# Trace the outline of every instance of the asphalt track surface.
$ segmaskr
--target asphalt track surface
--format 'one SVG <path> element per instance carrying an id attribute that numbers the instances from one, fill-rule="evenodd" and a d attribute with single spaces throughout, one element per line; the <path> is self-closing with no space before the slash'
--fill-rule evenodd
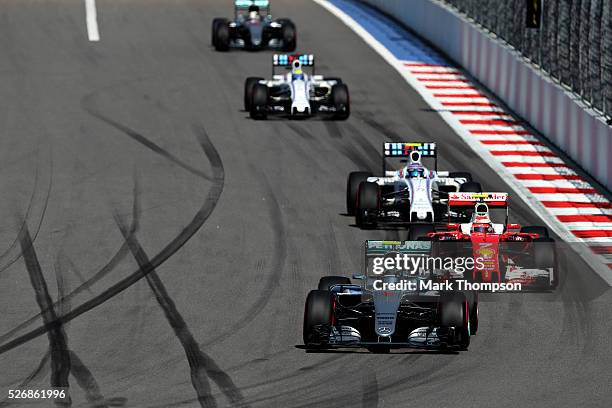
<path id="1" fill-rule="evenodd" d="M 564 275 L 557 293 L 482 296 L 479 331 L 468 352 L 457 354 L 405 351 L 376 355 L 358 351 L 308 353 L 299 348 L 305 296 L 323 274 L 351 275 L 361 269 L 361 244 L 368 238 L 402 238 L 404 231 L 360 231 L 344 213 L 345 177 L 350 170 L 379 168 L 382 141 L 415 139 L 441 143 L 440 169 L 469 170 L 490 190 L 505 190 L 505 183 L 473 154 L 384 61 L 336 18 L 311 1 L 274 1 L 275 15 L 292 17 L 299 29 L 299 49 L 317 54 L 319 73 L 341 76 L 351 89 L 352 115 L 348 122 L 274 120 L 255 123 L 241 110 L 243 79 L 251 75 L 269 76 L 271 53 L 216 53 L 209 47 L 211 18 L 232 15 L 226 1 L 98 0 L 101 42 L 87 42 L 83 2 L 5 0 L 0 10 L 0 114 L 1 138 L 0 299 L 0 398 L 5 406 L 50 406 L 49 401 L 29 404 L 6 400 L 8 389 L 36 388 L 69 383 L 73 406 L 167 407 L 171 406 L 314 407 L 530 407 L 607 407 L 612 400 L 610 344 L 612 297 L 600 278 L 568 252 L 563 253 Z M 512 202 L 512 220 L 526 224 L 541 223 L 520 200 Z"/>

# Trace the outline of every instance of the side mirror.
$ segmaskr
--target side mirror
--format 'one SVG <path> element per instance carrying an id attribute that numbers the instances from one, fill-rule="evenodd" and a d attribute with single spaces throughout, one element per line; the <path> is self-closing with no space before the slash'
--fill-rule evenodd
<path id="1" fill-rule="evenodd" d="M 354 274 L 356 275 L 352 275 L 352 278 L 356 280 L 366 280 L 367 278 L 367 276 L 362 274 Z"/>
<path id="2" fill-rule="evenodd" d="M 460 228 L 460 224 L 456 223 L 448 223 L 447 226 L 448 229 L 451 230 L 458 230 Z"/>
<path id="3" fill-rule="evenodd" d="M 507 229 L 510 230 L 516 230 L 521 228 L 521 225 L 519 224 L 514 223 L 510 223 L 508 224 L 507 225 Z"/>

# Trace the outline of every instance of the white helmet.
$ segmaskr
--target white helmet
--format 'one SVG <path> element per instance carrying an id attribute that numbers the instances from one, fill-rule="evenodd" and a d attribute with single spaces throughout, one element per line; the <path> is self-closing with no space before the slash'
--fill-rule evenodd
<path id="1" fill-rule="evenodd" d="M 295 59 L 292 63 L 292 70 L 291 75 L 292 73 L 292 80 L 304 80 L 304 75 L 302 69 L 302 65 L 299 59 Z"/>

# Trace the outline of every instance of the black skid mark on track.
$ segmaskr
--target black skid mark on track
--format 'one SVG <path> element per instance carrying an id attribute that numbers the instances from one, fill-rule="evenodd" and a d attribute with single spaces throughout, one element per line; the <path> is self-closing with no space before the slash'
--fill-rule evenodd
<path id="1" fill-rule="evenodd" d="M 183 347 L 190 367 L 192 384 L 196 392 L 200 405 L 205 408 L 213 408 L 217 406 L 215 399 L 212 395 L 210 386 L 207 377 L 211 378 L 219 387 L 224 394 L 234 406 L 244 407 L 243 402 L 244 398 L 228 374 L 222 370 L 212 358 L 202 351 L 165 287 L 148 257 L 135 236 L 129 234 L 127 228 L 117 214 L 115 220 L 129 247 L 134 258 L 137 262 L 166 317 L 175 334 Z"/>
<path id="2" fill-rule="evenodd" d="M 202 206 L 184 229 L 156 255 L 151 260 L 152 267 L 157 267 L 163 263 L 175 253 L 199 230 L 215 208 L 223 190 L 225 174 L 220 156 L 203 128 L 195 127 L 198 131 L 197 136 L 202 148 L 210 163 L 213 173 L 213 183 Z M 64 324 L 102 304 L 128 288 L 144 277 L 143 272 L 139 269 L 105 290 L 100 294 L 78 306 L 71 311 L 59 317 L 50 324 L 54 325 Z M 0 346 L 0 355 L 47 332 L 49 325 L 44 325 L 28 332 Z"/>
<path id="3" fill-rule="evenodd" d="M 126 398 L 117 398 L 111 399 L 106 402 L 95 379 L 90 371 L 75 353 L 68 348 L 67 336 L 61 323 L 55 324 L 57 320 L 57 312 L 51 304 L 51 297 L 26 224 L 19 237 L 24 259 L 36 297 L 39 308 L 46 310 L 43 314 L 43 320 L 47 326 L 51 326 L 48 332 L 50 347 L 41 360 L 38 366 L 27 378 L 23 380 L 20 386 L 25 388 L 32 381 L 41 376 L 46 370 L 50 362 L 51 374 L 50 386 L 55 387 L 62 387 L 69 388 L 68 376 L 72 374 L 81 388 L 86 392 L 87 398 L 91 405 L 100 408 L 105 408 L 109 406 L 125 406 Z M 58 297 L 62 297 L 65 291 L 64 278 L 61 268 L 56 268 L 56 278 L 58 286 Z M 69 394 L 65 399 L 57 400 L 55 405 L 66 406 L 72 406 Z M 59 307 L 59 312 L 64 313 L 69 304 L 58 301 Z M 4 401 L 0 406 L 9 406 L 9 402 Z"/>
<path id="4" fill-rule="evenodd" d="M 17 235 L 13 241 L 9 246 L 0 256 L 0 260 L 6 257 L 17 245 L 19 241 L 19 234 L 21 234 L 23 230 L 26 226 L 33 207 L 35 197 L 40 176 L 40 169 L 37 163 L 33 186 L 26 210 L 23 217 L 23 222 L 22 222 Z M 8 263 L 0 267 L 0 271 L 2 271 L 8 267 L 13 261 Z M 22 254 L 20 252 L 15 260 Z"/>
<path id="5" fill-rule="evenodd" d="M 74 352 L 70 350 L 71 368 L 71 372 L 78 384 L 85 392 L 87 400 L 92 407 L 99 408 L 103 408 L 119 406 L 125 406 L 128 399 L 121 397 L 109 398 L 105 398 L 102 394 L 99 386 L 91 372 Z"/>
<path id="6" fill-rule="evenodd" d="M 257 315 L 259 315 L 268 303 L 280 280 L 287 257 L 287 248 L 286 229 L 282 219 L 282 212 L 273 190 L 264 174 L 260 172 L 258 179 L 264 181 L 265 196 L 265 200 L 269 205 L 269 217 L 271 221 L 271 226 L 273 230 L 275 252 L 272 257 L 273 261 L 268 279 L 256 302 L 246 311 L 241 319 L 234 323 L 228 328 L 211 339 L 202 344 L 203 347 L 208 347 L 222 340 L 227 339 L 228 336 L 234 334 L 240 329 L 244 328 L 247 324 L 253 321 Z M 256 168 L 252 167 L 252 173 L 259 173 Z"/>
<path id="7" fill-rule="evenodd" d="M 100 388 L 92 373 L 81 360 L 75 352 L 69 349 L 70 359 L 70 372 L 77 382 L 81 389 L 85 391 L 86 397 L 91 406 L 98 408 L 106 408 L 112 406 L 125 406 L 127 399 L 122 397 L 105 399 L 101 392 Z M 70 309 L 70 302 L 61 300 L 65 298 L 66 291 L 65 280 L 65 272 L 69 269 L 75 273 L 83 281 L 83 277 L 70 259 L 62 251 L 57 258 L 55 268 L 55 272 L 58 290 L 58 311 L 62 314 L 67 313 Z M 135 219 L 138 220 L 138 215 L 135 211 Z M 135 197 L 134 201 L 136 204 L 137 200 Z M 64 327 L 68 328 L 68 323 Z M 132 222 L 137 224 L 137 221 Z"/>
<path id="8" fill-rule="evenodd" d="M 19 239 L 24 260 L 30 279 L 33 288 L 35 292 L 36 301 L 41 310 L 47 311 L 42 315 L 47 332 L 50 348 L 50 356 L 51 374 L 50 385 L 53 387 L 69 387 L 68 378 L 70 371 L 70 355 L 68 351 L 67 340 L 62 324 L 59 320 L 53 307 L 53 303 L 37 257 L 29 231 L 26 225 L 19 236 Z M 66 400 L 62 401 L 59 405 L 71 405 L 69 395 Z"/>
<path id="9" fill-rule="evenodd" d="M 94 284 L 103 278 L 109 273 L 114 270 L 125 257 L 129 253 L 129 249 L 124 241 L 119 249 L 104 266 L 94 273 L 92 277 L 85 281 L 70 293 L 60 297 L 53 307 L 57 308 L 62 302 L 69 302 L 80 293 L 91 288 Z M 140 216 L 139 209 L 139 187 L 137 182 L 135 181 L 133 189 L 133 197 L 132 224 L 129 231 L 133 234 L 138 230 L 138 224 Z M 44 310 L 37 315 L 31 317 L 0 337 L 0 342 L 4 342 L 17 333 L 26 327 L 32 324 L 38 320 L 46 310 Z M 78 269 L 72 265 L 72 269 L 78 274 Z"/>
<path id="10" fill-rule="evenodd" d="M 35 241 L 40 231 L 47 209 L 51 193 L 53 182 L 53 161 L 51 153 L 49 151 L 49 171 L 48 169 L 49 177 L 48 184 L 43 202 L 43 207 L 41 211 L 40 219 L 39 219 L 33 236 L 30 241 L 34 242 Z M 36 185 L 38 184 L 39 172 L 39 168 L 37 165 L 36 172 L 36 179 L 28 207 L 26 211 L 26 215 L 22 217 L 22 224 L 16 240 L 6 252 L 3 256 L 7 254 L 20 238 L 19 237 L 27 226 L 27 218 L 30 214 L 32 205 L 33 205 L 36 194 Z M 22 251 L 21 251 L 0 268 L 0 273 L 8 268 L 20 259 L 22 255 Z"/>
<path id="11" fill-rule="evenodd" d="M 102 121 L 126 135 L 154 152 L 187 171 L 206 180 L 212 181 L 212 178 L 206 173 L 187 164 L 171 153 L 164 149 L 136 131 L 100 113 L 89 105 L 91 105 L 90 99 L 85 98 L 82 103 L 84 110 L 94 117 Z"/>

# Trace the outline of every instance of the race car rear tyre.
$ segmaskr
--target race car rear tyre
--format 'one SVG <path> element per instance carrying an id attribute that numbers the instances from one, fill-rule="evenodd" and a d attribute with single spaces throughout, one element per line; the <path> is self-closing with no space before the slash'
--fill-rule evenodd
<path id="1" fill-rule="evenodd" d="M 534 267 L 537 269 L 546 269 L 551 268 L 556 269 L 556 254 L 554 240 L 547 237 L 543 237 L 534 239 L 534 252 L 533 257 Z"/>
<path id="2" fill-rule="evenodd" d="M 449 178 L 462 178 L 466 179 L 466 182 L 470 182 L 472 181 L 472 177 L 471 173 L 467 172 L 450 172 L 449 174 Z"/>
<path id="3" fill-rule="evenodd" d="M 329 334 L 331 329 L 333 309 L 332 306 L 332 294 L 327 290 L 312 290 L 308 295 L 305 304 L 303 328 L 303 341 L 306 346 L 315 347 L 323 346 L 327 343 Z"/>
<path id="4" fill-rule="evenodd" d="M 457 346 L 461 349 L 465 350 L 469 347 L 470 341 L 470 326 L 468 304 L 465 295 L 460 292 L 449 292 L 442 295 L 440 299 L 441 305 L 441 327 L 448 328 L 454 327 L 455 331 L 455 337 L 453 340 L 452 345 Z"/>
<path id="5" fill-rule="evenodd" d="M 212 23 L 211 42 L 214 47 L 216 47 L 217 39 L 217 26 L 220 24 L 227 23 L 227 20 L 223 18 L 214 18 Z"/>
<path id="6" fill-rule="evenodd" d="M 349 278 L 342 276 L 325 276 L 320 279 L 318 285 L 318 290 L 329 290 L 332 286 L 340 284 L 352 284 Z"/>
<path id="7" fill-rule="evenodd" d="M 245 82 L 244 93 L 244 107 L 245 111 L 249 112 L 250 110 L 253 93 L 253 89 L 256 84 L 258 84 L 260 80 L 263 80 L 263 78 L 257 77 L 248 77 Z"/>
<path id="8" fill-rule="evenodd" d="M 227 19 L 222 18 L 218 18 L 213 20 L 213 25 L 212 42 L 214 46 L 217 51 L 229 51 L 230 37 L 229 27 Z"/>
<path id="9" fill-rule="evenodd" d="M 409 227 L 408 236 L 408 241 L 426 240 L 430 240 L 427 234 L 435 231 L 434 224 L 414 224 Z"/>
<path id="10" fill-rule="evenodd" d="M 480 183 L 478 182 L 469 181 L 460 185 L 459 190 L 461 192 L 470 192 L 477 193 L 482 192 L 482 188 Z"/>
<path id="11" fill-rule="evenodd" d="M 332 86 L 331 93 L 331 101 L 335 110 L 334 119 L 339 120 L 346 120 L 350 115 L 350 100 L 348 88 L 345 84 L 336 84 Z"/>
<path id="12" fill-rule="evenodd" d="M 355 215 L 356 204 L 359 187 L 361 182 L 367 181 L 367 178 L 372 176 L 372 173 L 368 172 L 363 172 L 359 171 L 350 173 L 347 181 L 346 200 L 346 207 L 348 215 Z"/>
<path id="13" fill-rule="evenodd" d="M 470 335 L 476 335 L 478 328 L 478 304 L 479 296 L 478 291 L 467 291 L 463 293 L 465 294 L 468 305 L 469 319 Z"/>
<path id="14" fill-rule="evenodd" d="M 268 89 L 267 85 L 259 84 L 255 84 L 253 87 L 250 110 L 250 118 L 258 120 L 267 118 Z"/>
<path id="15" fill-rule="evenodd" d="M 283 25 L 281 30 L 282 40 L 282 51 L 287 52 L 291 52 L 295 51 L 296 47 L 297 37 L 297 32 L 294 24 L 289 20 L 283 20 Z"/>
<path id="16" fill-rule="evenodd" d="M 549 236 L 548 230 L 546 227 L 542 226 L 525 226 L 521 228 L 520 232 L 523 233 L 529 233 L 533 234 L 534 233 L 538 234 L 540 238 L 548 238 Z"/>
<path id="17" fill-rule="evenodd" d="M 360 183 L 358 191 L 355 216 L 357 226 L 361 228 L 374 228 L 376 225 L 376 215 L 372 213 L 377 211 L 380 207 L 380 189 L 377 183 L 364 181 Z"/>

